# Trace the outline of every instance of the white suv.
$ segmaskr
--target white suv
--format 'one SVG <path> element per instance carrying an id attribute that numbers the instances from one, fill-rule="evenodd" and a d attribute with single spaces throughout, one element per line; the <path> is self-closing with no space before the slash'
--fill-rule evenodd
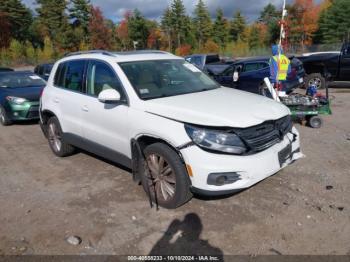
<path id="1" fill-rule="evenodd" d="M 118 53 L 99 51 L 89 51 L 71 54 L 55 63 L 47 84 L 42 95 L 40 112 L 42 128 L 52 150 L 57 156 L 64 157 L 72 154 L 75 147 L 80 148 L 121 164 L 132 169 L 134 180 L 142 184 L 153 201 L 166 208 L 176 208 L 189 200 L 193 193 L 212 195 L 230 194 L 248 187 L 274 174 L 284 167 L 301 157 L 298 131 L 293 127 L 289 109 L 283 105 L 265 97 L 220 86 L 205 74 L 182 58 L 160 51 L 145 51 Z"/>

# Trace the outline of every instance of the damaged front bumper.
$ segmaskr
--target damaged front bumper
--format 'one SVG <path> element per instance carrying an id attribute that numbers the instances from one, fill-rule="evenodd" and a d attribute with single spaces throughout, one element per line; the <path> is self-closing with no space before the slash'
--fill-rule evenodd
<path id="1" fill-rule="evenodd" d="M 242 156 L 217 154 L 211 153 L 203 150 L 197 146 L 193 146 L 182 149 L 181 152 L 186 163 L 191 166 L 193 175 L 190 177 L 192 185 L 193 191 L 201 194 L 210 195 L 223 195 L 236 192 L 248 188 L 270 176 L 275 174 L 282 169 L 299 159 L 303 157 L 300 148 L 299 132 L 293 127 L 292 131 L 286 135 L 281 142 L 261 152 L 255 154 Z M 216 184 L 213 181 L 213 176 L 218 180 Z M 222 174 L 221 177 L 217 174 Z"/>

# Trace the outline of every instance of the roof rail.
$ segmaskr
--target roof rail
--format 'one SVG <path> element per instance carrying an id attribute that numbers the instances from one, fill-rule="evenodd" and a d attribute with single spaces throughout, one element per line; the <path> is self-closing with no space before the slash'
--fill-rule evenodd
<path id="1" fill-rule="evenodd" d="M 172 54 L 170 53 L 165 51 L 157 50 L 135 50 L 133 51 L 129 51 L 117 52 L 113 52 L 113 54 L 122 55 L 143 54 Z"/>
<path id="2" fill-rule="evenodd" d="M 66 57 L 72 56 L 76 55 L 89 54 L 100 54 L 108 56 L 114 56 L 116 55 L 108 51 L 102 50 L 89 50 L 87 51 L 82 51 L 67 53 L 63 56 Z"/>

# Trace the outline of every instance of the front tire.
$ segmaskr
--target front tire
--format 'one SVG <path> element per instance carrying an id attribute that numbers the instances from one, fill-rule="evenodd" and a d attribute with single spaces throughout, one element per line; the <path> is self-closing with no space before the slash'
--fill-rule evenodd
<path id="1" fill-rule="evenodd" d="M 190 181 L 186 169 L 179 156 L 175 151 L 168 146 L 162 143 L 155 143 L 145 148 L 144 152 L 145 158 L 142 175 L 142 182 L 144 189 L 153 202 L 165 208 L 174 209 L 186 203 L 192 198 L 192 194 L 190 191 Z"/>
<path id="2" fill-rule="evenodd" d="M 9 119 L 7 114 L 5 110 L 1 105 L 0 107 L 0 124 L 4 126 L 8 126 L 12 124 L 12 121 Z"/>
<path id="3" fill-rule="evenodd" d="M 58 117 L 52 117 L 48 120 L 47 125 L 47 134 L 49 145 L 52 151 L 56 156 L 61 157 L 65 157 L 70 155 L 74 153 L 74 148 L 72 145 L 68 144 L 64 141 L 62 137 L 63 133 L 59 122 L 57 118 Z"/>
<path id="4" fill-rule="evenodd" d="M 326 81 L 324 77 L 319 73 L 313 73 L 309 75 L 305 78 L 306 89 L 307 88 L 312 85 L 314 85 L 316 86 L 318 90 L 325 89 L 326 85 Z"/>

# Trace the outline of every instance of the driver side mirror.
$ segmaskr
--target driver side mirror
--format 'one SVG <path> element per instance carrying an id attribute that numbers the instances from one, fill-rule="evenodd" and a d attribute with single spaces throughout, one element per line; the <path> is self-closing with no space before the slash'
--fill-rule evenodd
<path id="1" fill-rule="evenodd" d="M 121 100 L 121 96 L 119 92 L 117 90 L 113 89 L 109 89 L 101 91 L 99 95 L 98 96 L 98 100 L 103 103 L 115 103 L 120 101 Z"/>
<path id="2" fill-rule="evenodd" d="M 237 82 L 239 79 L 239 72 L 238 71 L 234 71 L 233 76 L 233 82 Z"/>

